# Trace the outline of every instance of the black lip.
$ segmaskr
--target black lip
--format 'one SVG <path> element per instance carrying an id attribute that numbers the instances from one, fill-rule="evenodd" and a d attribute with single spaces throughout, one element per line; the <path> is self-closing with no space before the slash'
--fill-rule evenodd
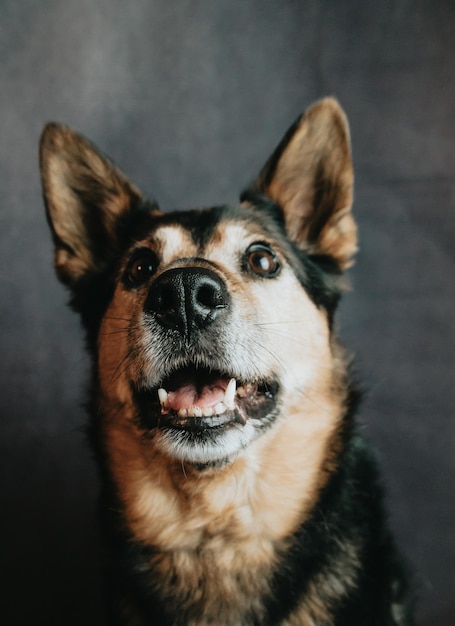
<path id="1" fill-rule="evenodd" d="M 204 417 L 189 417 L 183 418 L 174 415 L 164 416 L 162 417 L 167 417 L 166 422 L 166 427 L 179 430 L 184 430 L 194 432 L 215 431 L 218 429 L 224 429 L 229 425 L 240 424 L 244 423 L 240 414 L 236 409 L 231 411 L 227 411 L 222 416 Z"/>

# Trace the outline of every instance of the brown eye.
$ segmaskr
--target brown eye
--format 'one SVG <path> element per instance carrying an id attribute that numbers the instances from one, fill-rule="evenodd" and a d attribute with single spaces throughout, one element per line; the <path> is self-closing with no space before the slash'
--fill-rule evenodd
<path id="1" fill-rule="evenodd" d="M 136 287 L 141 285 L 147 281 L 156 271 L 156 259 L 153 253 L 149 250 L 143 250 L 136 253 L 129 262 L 125 277 L 128 284 Z"/>
<path id="2" fill-rule="evenodd" d="M 271 277 L 275 275 L 279 268 L 279 263 L 273 251 L 265 244 L 254 244 L 248 249 L 246 259 L 249 270 L 259 276 L 266 277 Z"/>

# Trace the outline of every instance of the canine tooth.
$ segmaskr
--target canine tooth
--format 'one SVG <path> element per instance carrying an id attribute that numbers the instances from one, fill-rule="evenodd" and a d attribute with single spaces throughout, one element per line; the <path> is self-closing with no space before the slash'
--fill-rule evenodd
<path id="1" fill-rule="evenodd" d="M 178 416 L 182 418 L 184 418 L 188 416 L 188 412 L 187 409 L 183 408 L 182 408 L 178 410 Z"/>
<path id="2" fill-rule="evenodd" d="M 231 408 L 230 409 L 234 407 L 234 400 L 236 392 L 236 380 L 237 379 L 233 378 L 229 381 L 229 383 L 225 391 L 224 399 L 223 401 L 226 406 L 226 407 Z"/>
<path id="3" fill-rule="evenodd" d="M 226 405 L 222 402 L 220 402 L 213 408 L 215 408 L 215 412 L 217 415 L 221 415 L 225 413 L 227 409 Z"/>
<path id="4" fill-rule="evenodd" d="M 160 403 L 163 408 L 168 408 L 168 395 L 167 391 L 163 388 L 159 388 L 161 389 L 158 389 L 158 395 Z"/>

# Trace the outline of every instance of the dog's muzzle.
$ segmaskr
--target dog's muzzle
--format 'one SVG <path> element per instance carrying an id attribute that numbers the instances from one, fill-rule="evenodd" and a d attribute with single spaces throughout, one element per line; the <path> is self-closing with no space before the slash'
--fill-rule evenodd
<path id="1" fill-rule="evenodd" d="M 231 297 L 223 278 L 209 268 L 196 266 L 186 266 L 167 270 L 151 285 L 143 311 L 153 320 L 160 335 L 157 341 L 168 353 L 162 377 L 158 376 L 159 384 L 150 388 L 145 384 L 135 390 L 141 425 L 146 429 L 160 428 L 202 433 L 245 425 L 250 419 L 259 426 L 269 422 L 276 407 L 278 385 L 275 379 L 269 378 L 249 380 L 241 374 L 244 368 L 237 362 L 235 368 L 232 361 L 235 345 L 226 344 L 226 330 L 232 310 Z"/>

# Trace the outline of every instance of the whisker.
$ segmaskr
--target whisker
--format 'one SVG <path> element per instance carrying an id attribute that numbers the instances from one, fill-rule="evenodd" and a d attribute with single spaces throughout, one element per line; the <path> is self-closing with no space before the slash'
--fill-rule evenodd
<path id="1" fill-rule="evenodd" d="M 142 326 L 139 322 L 134 324 L 129 324 L 126 326 L 117 326 L 111 330 L 107 330 L 99 333 L 99 336 L 107 336 L 113 334 L 125 332 L 126 333 L 132 331 L 142 331 Z M 105 318 L 108 319 L 116 319 L 129 322 L 131 320 L 122 320 L 122 318 Z"/>
<path id="2" fill-rule="evenodd" d="M 293 335 L 282 332 L 267 329 L 265 332 L 271 335 L 282 338 L 288 340 L 289 340 L 298 345 L 305 347 L 307 346 L 307 341 L 303 338 L 296 337 Z"/>
<path id="3" fill-rule="evenodd" d="M 256 345 L 263 351 L 268 354 L 282 367 L 284 371 L 287 371 L 287 367 L 285 361 L 278 356 L 272 351 L 264 346 L 263 344 L 256 340 L 253 340 Z M 263 363 L 266 364 L 266 362 L 263 358 Z"/>
<path id="4" fill-rule="evenodd" d="M 284 321 L 263 322 L 255 322 L 254 325 L 258 327 L 275 325 L 290 324 L 302 324 L 306 322 L 303 320 L 282 320 Z"/>
<path id="5" fill-rule="evenodd" d="M 115 369 L 112 375 L 110 382 L 111 384 L 120 378 L 121 375 L 129 368 L 131 364 L 128 361 L 124 369 L 120 370 L 121 366 L 129 359 L 129 353 L 127 352 L 121 360 Z"/>
<path id="6" fill-rule="evenodd" d="M 116 320 L 128 322 L 128 323 L 132 321 L 131 320 L 130 318 L 119 317 L 113 316 L 105 316 L 104 319 L 107 320 Z"/>

